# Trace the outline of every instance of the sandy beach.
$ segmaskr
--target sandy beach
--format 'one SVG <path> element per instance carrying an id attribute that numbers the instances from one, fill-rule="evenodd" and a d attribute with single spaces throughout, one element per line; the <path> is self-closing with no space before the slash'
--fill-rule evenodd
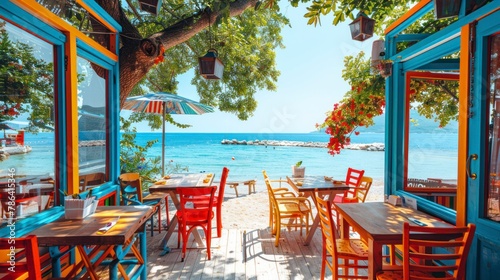
<path id="1" fill-rule="evenodd" d="M 225 200 L 223 204 L 223 224 L 225 228 L 248 229 L 260 229 L 268 227 L 269 211 L 269 201 L 266 188 L 263 179 L 261 180 L 257 180 L 256 193 L 248 194 L 248 188 L 241 184 L 238 187 L 239 197 L 236 197 L 234 190 L 226 186 L 225 195 Z M 384 191 L 383 182 L 374 182 L 369 191 L 366 201 L 383 201 Z"/>

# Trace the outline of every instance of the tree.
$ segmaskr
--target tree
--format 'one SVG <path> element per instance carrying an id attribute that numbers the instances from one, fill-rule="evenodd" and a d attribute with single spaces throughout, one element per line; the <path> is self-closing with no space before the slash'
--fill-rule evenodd
<path id="1" fill-rule="evenodd" d="M 279 33 L 281 29 L 289 21 L 279 13 L 278 1 L 273 0 L 197 1 L 191 5 L 173 0 L 165 0 L 161 9 L 161 15 L 156 17 L 137 12 L 137 1 L 127 0 L 127 8 L 120 6 L 120 1 L 96 0 L 122 26 L 120 55 L 121 103 L 131 94 L 142 94 L 142 85 L 153 90 L 167 90 L 175 92 L 177 87 L 176 76 L 191 69 L 196 69 L 196 58 L 203 55 L 209 47 L 216 46 L 225 64 L 225 73 L 221 82 L 206 81 L 196 74 L 192 82 L 197 88 L 202 102 L 217 107 L 222 111 L 235 113 L 240 119 L 244 120 L 251 116 L 257 105 L 254 94 L 259 89 L 275 90 L 279 72 L 275 69 L 274 48 L 283 47 Z M 343 77 L 350 82 L 352 89 L 339 104 L 335 106 L 326 121 L 318 127 L 330 127 L 326 130 L 331 134 L 330 149 L 331 154 L 338 153 L 342 147 L 350 141 L 349 135 L 359 126 L 368 126 L 373 123 L 372 118 L 383 112 L 384 102 L 384 85 L 382 77 L 371 74 L 369 63 L 359 56 L 347 58 Z M 418 1 L 408 0 L 319 0 L 315 1 L 303 0 L 291 0 L 292 7 L 304 3 L 309 3 L 308 11 L 304 16 L 309 19 L 309 24 L 321 24 L 321 18 L 331 16 L 334 25 L 349 19 L 353 20 L 357 12 L 362 11 L 377 21 L 376 32 L 381 35 L 384 28 L 398 18 Z M 408 29 L 410 33 L 432 33 L 450 24 L 450 19 L 435 20 L 428 15 Z M 421 107 L 430 116 L 441 111 L 437 110 L 440 104 L 426 100 Z M 436 116 L 444 123 L 453 117 L 454 110 L 451 102 L 447 113 Z M 432 92 L 436 85 L 421 85 L 422 92 Z M 398 48 L 406 48 L 410 43 L 398 45 Z M 423 98 L 423 95 L 415 95 L 415 98 Z M 357 67 L 364 67 L 365 71 L 361 71 Z M 448 92 L 452 93 L 452 86 Z"/>
<path id="2" fill-rule="evenodd" d="M 275 90 L 279 71 L 276 70 L 274 48 L 283 47 L 280 32 L 281 28 L 288 23 L 287 19 L 279 13 L 279 6 L 276 0 L 195 1 L 190 4 L 173 0 L 165 0 L 160 10 L 160 15 L 154 16 L 138 11 L 136 0 L 123 1 L 115 0 L 96 0 L 122 27 L 120 57 L 121 105 L 129 95 L 141 94 L 142 88 L 136 85 L 146 85 L 152 90 L 176 90 L 176 76 L 192 69 L 196 70 L 197 57 L 202 56 L 210 46 L 216 46 L 225 65 L 225 74 L 221 82 L 206 81 L 196 74 L 192 82 L 200 94 L 201 102 L 217 107 L 222 111 L 235 113 L 240 119 L 245 120 L 251 116 L 257 105 L 254 95 L 258 89 Z M 320 18 L 332 14 L 334 24 L 349 19 L 354 19 L 353 13 L 357 9 L 373 15 L 382 22 L 384 16 L 414 1 L 379 0 L 375 1 L 363 0 L 324 0 L 320 1 L 298 0 L 290 0 L 292 6 L 297 6 L 301 3 L 310 3 L 309 12 L 305 16 L 310 18 L 310 24 L 320 23 Z M 156 65 L 164 57 L 164 61 Z M 98 35 L 93 37 L 99 39 Z"/>
<path id="3" fill-rule="evenodd" d="M 53 94 L 52 96 L 53 80 L 53 63 L 48 63 L 41 59 L 35 57 L 33 47 L 29 45 L 10 38 L 8 33 L 5 29 L 5 22 L 0 21 L 0 122 L 12 120 L 24 113 L 29 113 L 28 119 L 31 121 L 27 131 L 37 132 L 41 129 L 49 128 L 54 126 L 54 119 L 52 114 Z"/>

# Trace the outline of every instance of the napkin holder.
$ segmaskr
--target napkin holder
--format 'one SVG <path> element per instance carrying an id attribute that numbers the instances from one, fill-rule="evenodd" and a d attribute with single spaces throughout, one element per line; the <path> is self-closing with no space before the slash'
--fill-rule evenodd
<path id="1" fill-rule="evenodd" d="M 401 197 L 394 195 L 390 195 L 388 198 L 388 203 L 389 203 L 395 206 L 401 206 L 402 204 L 402 202 Z"/>
<path id="2" fill-rule="evenodd" d="M 65 198 L 64 208 L 65 206 L 65 219 L 83 219 L 88 216 L 94 213 L 96 210 L 99 200 L 94 197 L 83 199 L 73 199 L 70 195 Z"/>

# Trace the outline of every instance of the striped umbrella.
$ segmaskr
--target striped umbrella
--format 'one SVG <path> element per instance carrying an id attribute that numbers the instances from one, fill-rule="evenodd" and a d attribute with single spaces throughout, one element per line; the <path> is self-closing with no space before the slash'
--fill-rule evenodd
<path id="1" fill-rule="evenodd" d="M 156 93 L 152 93 L 141 96 L 136 96 L 127 98 L 123 107 L 123 109 L 130 110 L 137 112 L 159 114 L 163 115 L 162 138 L 162 176 L 164 176 L 165 144 L 165 114 L 183 114 L 200 115 L 205 113 L 214 112 L 213 108 L 190 99 L 185 98 L 177 95 L 163 92 L 158 92 Z"/>

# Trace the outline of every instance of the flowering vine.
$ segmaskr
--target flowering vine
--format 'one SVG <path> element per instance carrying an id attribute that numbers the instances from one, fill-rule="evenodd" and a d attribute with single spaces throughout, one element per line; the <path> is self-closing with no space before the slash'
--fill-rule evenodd
<path id="1" fill-rule="evenodd" d="M 351 138 L 352 134 L 359 135 L 359 131 L 355 130 L 360 127 L 368 127 L 373 125 L 373 117 L 383 114 L 385 106 L 385 79 L 379 75 L 372 74 L 370 70 L 370 61 L 363 59 L 363 52 L 356 57 L 347 56 L 344 62 L 345 66 L 342 77 L 351 84 L 351 90 L 347 92 L 339 103 L 334 104 L 333 109 L 327 112 L 324 122 L 315 126 L 320 129 L 324 128 L 326 133 L 330 136 L 327 146 L 329 154 L 334 155 L 339 154 L 341 150 L 351 143 Z"/>

